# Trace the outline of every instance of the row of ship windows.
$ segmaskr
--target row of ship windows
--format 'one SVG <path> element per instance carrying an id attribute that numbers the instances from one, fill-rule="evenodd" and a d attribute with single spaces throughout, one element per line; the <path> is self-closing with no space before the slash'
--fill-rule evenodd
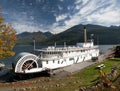
<path id="1" fill-rule="evenodd" d="M 69 58 L 69 61 L 74 61 L 74 58 Z M 63 60 L 61 63 L 61 64 L 65 61 L 67 60 Z M 46 61 L 46 64 L 50 63 L 48 62 L 50 61 Z M 57 61 L 58 64 L 60 64 L 60 61 Z M 53 63 L 55 63 L 55 60 L 53 60 Z M 83 58 L 85 58 L 84 56 Z M 82 59 L 82 56 L 81 57 Z M 87 57 L 87 56 L 86 55 L 86 57 Z M 78 57 L 78 59 L 79 59 L 79 58 Z"/>
<path id="2" fill-rule="evenodd" d="M 47 65 L 49 61 L 46 61 L 46 63 Z M 53 60 L 53 63 L 55 63 L 55 60 Z M 58 61 L 58 64 L 60 64 L 60 61 Z"/>
<path id="3" fill-rule="evenodd" d="M 43 52 L 43 54 L 60 54 L 60 52 Z M 78 52 L 85 52 L 86 51 L 86 52 L 91 50 L 79 50 L 81 51 L 77 51 Z M 64 53 L 67 53 L 76 52 L 76 51 L 67 51 Z"/>
<path id="4" fill-rule="evenodd" d="M 92 54 L 89 54 L 89 55 L 78 57 L 79 58 L 84 58 L 90 56 L 92 56 Z M 69 58 L 69 61 L 73 61 L 75 59 L 73 58 Z M 49 61 L 46 61 L 46 63 L 47 65 Z M 53 63 L 55 63 L 55 60 L 53 60 Z M 60 64 L 60 61 L 58 61 L 58 64 Z M 61 65 L 63 62 L 62 60 Z M 65 59 L 64 61 L 66 61 Z"/>
<path id="5" fill-rule="evenodd" d="M 43 52 L 43 54 L 60 54 L 60 52 Z"/>
<path id="6" fill-rule="evenodd" d="M 75 58 L 70 58 L 69 61 L 73 61 L 74 59 Z M 46 63 L 47 65 L 49 61 L 46 61 Z M 58 62 L 59 65 L 60 63 L 60 61 L 56 61 Z M 55 63 L 55 60 L 53 60 L 53 63 Z M 63 62 L 62 60 L 61 65 Z M 66 61 L 66 60 L 65 59 L 65 61 Z"/>

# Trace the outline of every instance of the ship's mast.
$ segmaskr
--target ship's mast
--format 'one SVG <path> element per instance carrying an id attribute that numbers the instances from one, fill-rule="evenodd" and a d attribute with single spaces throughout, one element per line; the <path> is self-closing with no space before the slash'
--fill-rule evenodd
<path id="1" fill-rule="evenodd" d="M 84 43 L 88 42 L 87 41 L 87 38 L 86 27 L 84 27 Z"/>
<path id="2" fill-rule="evenodd" d="M 66 47 L 66 42 L 64 42 L 64 47 Z"/>
<path id="3" fill-rule="evenodd" d="M 35 55 L 35 53 L 36 45 L 35 40 L 34 38 L 33 43 L 33 49 Z"/>
<path id="4" fill-rule="evenodd" d="M 55 41 L 54 46 L 56 49 L 56 43 Z"/>
<path id="5" fill-rule="evenodd" d="M 33 41 L 34 45 L 34 50 L 33 48 L 34 52 L 36 48 L 35 49 L 36 44 L 35 43 L 35 38 Z"/>

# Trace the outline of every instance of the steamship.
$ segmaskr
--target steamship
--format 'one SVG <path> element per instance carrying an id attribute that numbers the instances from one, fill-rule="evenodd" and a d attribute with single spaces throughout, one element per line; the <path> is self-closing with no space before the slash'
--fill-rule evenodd
<path id="1" fill-rule="evenodd" d="M 30 53 L 23 52 L 18 54 L 15 58 L 13 65 L 14 65 L 14 69 L 15 73 L 20 73 L 24 74 L 35 73 L 44 71 L 48 69 L 55 69 L 60 68 L 74 64 L 75 64 L 86 61 L 90 60 L 94 57 L 98 57 L 99 55 L 99 47 L 94 45 L 93 40 L 87 41 L 87 38 L 86 29 L 84 26 L 84 43 L 76 43 L 76 45 L 74 46 L 66 46 L 66 44 L 65 43 L 63 47 L 49 46 L 46 48 L 39 49 L 35 49 L 39 54 L 37 55 Z"/>

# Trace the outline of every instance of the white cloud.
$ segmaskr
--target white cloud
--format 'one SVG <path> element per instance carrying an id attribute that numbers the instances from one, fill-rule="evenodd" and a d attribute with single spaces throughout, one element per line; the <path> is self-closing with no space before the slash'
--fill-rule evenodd
<path id="1" fill-rule="evenodd" d="M 55 33 L 53 34 L 59 33 L 69 28 L 68 26 L 62 25 L 64 26 L 59 26 L 59 23 L 53 23 L 53 25 L 48 29 L 50 29 L 52 33 Z"/>
<path id="2" fill-rule="evenodd" d="M 65 20 L 66 16 L 67 15 L 61 15 L 56 18 L 56 20 L 57 22 L 53 24 L 53 26 L 51 28 L 52 31 L 58 33 L 63 31 L 73 26 L 81 23 L 88 24 L 93 24 L 107 26 L 116 25 L 120 25 L 120 9 L 119 11 L 120 6 L 118 7 L 116 0 L 108 0 L 110 1 L 102 0 L 99 1 L 97 0 L 88 1 L 90 0 L 76 0 L 75 6 L 76 5 L 75 9 L 80 10 L 78 11 L 74 14 L 73 15 L 69 15 L 70 19 L 69 20 Z M 59 25 L 58 21 L 62 21 L 60 20 L 64 20 L 63 24 L 64 22 L 64 25 L 63 26 L 59 26 Z M 70 8 L 68 5 L 68 9 L 70 10 Z M 81 1 L 82 1 L 82 5 L 81 2 Z"/>
<path id="3" fill-rule="evenodd" d="M 61 10 L 63 10 L 63 6 L 62 8 L 59 4 L 58 7 L 58 9 Z"/>
<path id="4" fill-rule="evenodd" d="M 66 8 L 69 10 L 72 8 L 69 6 Z"/>
<path id="5" fill-rule="evenodd" d="M 78 4 L 82 2 L 82 0 L 75 0 L 75 4 Z"/>
<path id="6" fill-rule="evenodd" d="M 51 31 L 49 30 L 51 29 L 46 27 L 45 29 L 43 24 L 37 25 L 36 26 L 34 22 L 26 21 L 21 21 L 24 19 L 21 20 L 16 21 L 18 22 L 13 22 L 12 24 L 15 29 L 17 32 L 17 34 L 24 32 L 35 32 L 39 31 L 44 32 Z M 56 26 L 56 25 L 55 24 L 55 26 Z"/>
<path id="7" fill-rule="evenodd" d="M 13 23 L 13 25 L 15 29 L 16 31 L 17 29 L 17 33 L 21 33 L 26 31 L 27 32 L 34 32 L 39 30 L 39 28 L 34 26 L 29 25 L 20 23 Z"/>
<path id="8" fill-rule="evenodd" d="M 76 5 L 75 8 L 76 10 L 80 10 L 82 6 L 83 5 Z"/>
<path id="9" fill-rule="evenodd" d="M 63 14 L 56 16 L 56 21 L 58 22 L 63 20 L 67 18 L 68 15 L 66 14 Z"/>
<path id="10" fill-rule="evenodd" d="M 62 2 L 65 0 L 60 0 Z"/>
<path id="11" fill-rule="evenodd" d="M 107 26 L 114 25 L 120 25 L 120 6 L 115 5 L 117 4 L 116 0 L 110 0 L 106 2 L 106 0 L 96 1 L 94 0 L 88 3 L 76 13 L 74 14 L 70 20 L 66 21 L 65 20 L 66 25 L 68 25 L 72 23 L 73 23 L 73 25 L 75 24 L 82 23 L 86 22 L 87 25 L 87 23 L 96 24 L 94 23 Z M 86 0 L 85 4 L 87 1 L 88 0 Z"/>
<path id="12" fill-rule="evenodd" d="M 110 0 L 109 2 L 105 3 L 102 2 L 104 7 L 101 7 L 99 4 L 100 2 L 97 4 L 99 6 L 96 7 L 100 9 L 97 9 L 97 11 L 89 15 L 89 13 L 86 17 L 86 22 L 93 24 L 97 24 L 107 26 L 116 25 L 120 25 L 120 10 L 119 9 L 120 7 L 116 7 L 116 0 Z M 109 6 L 106 6 L 107 5 Z M 102 8 L 99 8 L 100 7 Z"/>
<path id="13" fill-rule="evenodd" d="M 87 14 L 94 10 L 97 6 L 96 6 L 95 2 L 91 1 L 91 3 L 89 3 L 84 7 L 80 9 L 80 14 Z"/>
<path id="14" fill-rule="evenodd" d="M 88 3 L 89 1 L 92 2 L 89 0 L 82 0 L 82 5 L 84 5 Z M 94 2 L 95 2 L 95 1 L 94 0 Z"/>
<path id="15" fill-rule="evenodd" d="M 66 6 L 69 12 L 65 12 L 63 13 L 64 10 L 62 6 L 58 5 L 59 10 L 62 10 L 61 12 L 63 14 L 57 15 L 57 13 L 52 14 L 55 16 L 56 22 L 54 22 L 51 26 L 49 25 L 48 24 L 46 29 L 44 26 L 44 25 L 35 26 L 35 24 L 27 20 L 28 18 L 25 18 L 29 16 L 27 16 L 26 12 L 23 12 L 23 16 L 21 17 L 17 14 L 13 15 L 13 17 L 18 17 L 15 19 L 17 19 L 15 23 L 13 21 L 13 25 L 17 31 L 19 33 L 27 31 L 32 32 L 37 31 L 39 30 L 44 32 L 46 31 L 50 31 L 54 33 L 58 33 L 63 31 L 69 28 L 74 26 L 75 25 L 82 23 L 86 24 L 90 23 L 91 24 L 95 24 L 107 26 L 116 25 L 120 25 L 120 7 L 117 1 L 117 0 L 85 0 L 75 0 L 75 2 L 73 6 Z M 28 20 L 34 20 L 34 16 L 30 16 L 30 19 Z M 42 0 L 35 0 L 40 2 L 44 0 Z M 64 2 L 64 0 L 59 0 L 62 2 Z M 63 25 L 59 24 L 62 23 L 63 23 Z M 74 5 L 74 9 L 73 7 Z M 72 15 L 71 13 L 72 11 Z M 19 17 L 21 18 L 18 18 Z"/>
<path id="16" fill-rule="evenodd" d="M 113 25 L 119 25 L 120 23 L 120 10 L 118 9 L 119 10 L 108 11 L 110 12 L 105 12 L 101 14 L 102 13 L 98 12 L 94 14 L 92 14 L 92 15 L 87 17 L 89 23 L 94 23 L 94 21 L 99 24 L 108 26 Z"/>
<path id="17" fill-rule="evenodd" d="M 71 27 L 80 23 L 80 16 L 74 15 L 76 16 L 71 16 L 71 19 L 69 20 L 67 20 L 64 22 L 66 26 L 67 26 Z"/>

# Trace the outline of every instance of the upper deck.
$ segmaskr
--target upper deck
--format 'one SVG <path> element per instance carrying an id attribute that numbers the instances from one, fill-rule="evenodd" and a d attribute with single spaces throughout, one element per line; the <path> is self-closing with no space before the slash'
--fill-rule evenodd
<path id="1" fill-rule="evenodd" d="M 98 46 L 94 46 L 93 43 L 94 42 L 89 42 L 87 43 L 77 43 L 76 46 L 69 46 L 65 47 L 67 46 L 62 47 L 58 47 L 52 46 L 46 48 L 40 49 L 35 49 L 35 51 L 42 52 L 65 52 L 70 51 L 68 52 L 73 51 L 71 52 L 76 51 L 88 50 L 93 49 L 98 49 Z"/>
<path id="2" fill-rule="evenodd" d="M 57 47 L 51 46 L 53 47 L 49 47 L 41 49 L 36 49 L 35 51 L 41 52 L 40 53 L 39 57 L 44 61 L 45 60 L 50 60 L 55 59 L 53 60 L 63 58 L 73 57 L 79 55 L 77 56 L 81 55 L 94 52 L 99 50 L 99 47 L 97 46 L 85 47 L 75 46 L 61 47 Z"/>
<path id="3" fill-rule="evenodd" d="M 35 49 L 35 51 L 44 52 L 60 52 L 73 51 L 77 51 L 84 50 L 97 49 L 98 47 L 99 46 L 88 47 L 82 48 L 84 47 L 75 46 L 61 47 L 57 47 L 51 46 L 51 47 L 40 49 Z"/>

